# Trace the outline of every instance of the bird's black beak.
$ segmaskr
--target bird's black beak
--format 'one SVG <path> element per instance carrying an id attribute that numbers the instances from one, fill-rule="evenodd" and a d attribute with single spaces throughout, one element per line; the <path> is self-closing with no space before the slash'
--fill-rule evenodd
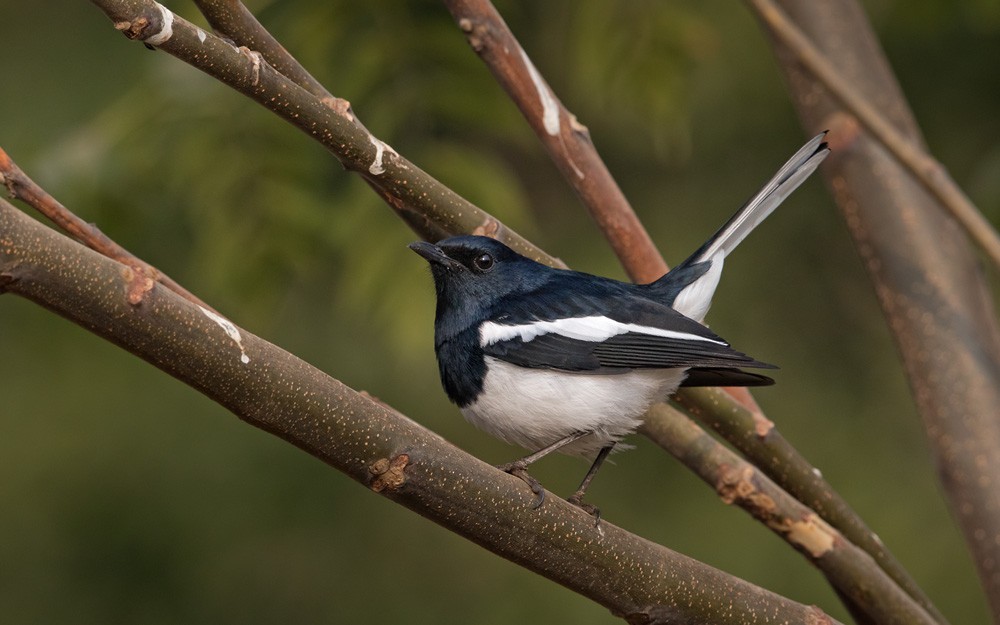
<path id="1" fill-rule="evenodd" d="M 448 267 L 461 266 L 459 262 L 447 256 L 441 248 L 436 245 L 422 241 L 417 241 L 410 244 L 408 247 L 431 263 Z"/>

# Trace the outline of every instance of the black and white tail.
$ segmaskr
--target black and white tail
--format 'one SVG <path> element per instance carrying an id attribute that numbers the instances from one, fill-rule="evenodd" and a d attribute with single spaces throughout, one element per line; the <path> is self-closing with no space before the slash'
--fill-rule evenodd
<path id="1" fill-rule="evenodd" d="M 741 243 L 748 234 L 762 222 L 809 176 L 814 172 L 830 151 L 824 140 L 827 132 L 823 132 L 812 139 L 796 152 L 761 189 L 738 210 L 735 215 L 699 248 L 695 253 L 650 286 L 657 290 L 661 290 L 674 299 L 669 303 L 674 309 L 690 318 L 701 321 L 709 309 L 713 295 L 720 279 L 725 257 Z"/>

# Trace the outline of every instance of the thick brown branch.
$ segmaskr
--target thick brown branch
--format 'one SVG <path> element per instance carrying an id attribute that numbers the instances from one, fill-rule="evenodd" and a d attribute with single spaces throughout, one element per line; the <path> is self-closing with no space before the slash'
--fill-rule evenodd
<path id="1" fill-rule="evenodd" d="M 837 591 L 855 609 L 859 608 L 874 623 L 889 623 L 934 625 L 934 619 L 887 575 L 873 559 L 829 525 L 812 510 L 802 504 L 751 465 L 714 439 L 693 421 L 673 408 L 662 404 L 654 407 L 656 419 L 650 419 L 643 428 L 644 433 L 673 454 L 707 483 L 715 488 L 725 503 L 738 505 L 792 545 L 818 567 Z"/>
<path id="2" fill-rule="evenodd" d="M 281 437 L 366 486 L 490 550 L 578 592 L 634 623 L 833 623 L 819 609 L 798 604 L 636 536 L 604 521 L 598 528 L 589 515 L 552 495 L 541 509 L 533 510 L 524 484 L 465 453 L 399 413 L 347 387 L 290 354 L 232 324 L 216 314 L 194 306 L 169 291 L 154 286 L 139 305 L 127 301 L 128 268 L 70 241 L 0 201 L 0 288 L 29 299 L 110 340 L 212 398 L 250 424 Z"/>
<path id="3" fill-rule="evenodd" d="M 835 151 L 823 170 L 867 268 L 903 360 L 951 506 L 971 548 L 992 607 L 995 622 L 1000 623 L 1000 485 L 1000 423 L 996 413 L 1000 402 L 1000 328 L 983 273 L 963 232 L 903 166 L 859 126 L 854 110 L 844 110 L 843 101 L 803 63 L 799 48 L 789 48 L 785 38 L 766 23 L 804 126 L 830 125 Z M 912 146 L 922 143 L 919 129 L 861 7 L 853 0 L 833 0 L 821 3 L 781 2 L 784 9 L 825 58 L 839 67 L 859 95 L 875 104 Z"/>

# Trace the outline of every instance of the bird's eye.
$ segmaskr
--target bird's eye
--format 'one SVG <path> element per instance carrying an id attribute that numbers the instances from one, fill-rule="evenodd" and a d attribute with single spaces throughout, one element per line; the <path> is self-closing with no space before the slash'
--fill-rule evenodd
<path id="1" fill-rule="evenodd" d="M 484 272 L 489 270 L 493 267 L 494 263 L 493 257 L 489 254 L 481 254 L 475 258 L 473 262 L 476 268 L 480 271 Z"/>

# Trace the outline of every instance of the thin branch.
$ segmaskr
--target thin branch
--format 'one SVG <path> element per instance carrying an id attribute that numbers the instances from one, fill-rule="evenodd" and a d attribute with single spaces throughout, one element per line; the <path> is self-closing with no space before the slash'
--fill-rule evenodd
<path id="1" fill-rule="evenodd" d="M 597 152 L 587 129 L 562 103 L 541 75 L 489 0 L 443 0 L 470 44 L 520 110 L 564 176 L 591 214 L 633 280 L 640 282 L 652 282 L 667 272 L 667 266 L 647 232 Z"/>
<path id="2" fill-rule="evenodd" d="M 248 423 L 280 437 L 339 470 L 365 486 L 496 553 L 596 601 L 633 623 L 713 622 L 718 623 L 833 623 L 822 611 L 789 600 L 627 532 L 607 522 L 595 527 L 591 516 L 552 495 L 543 507 L 535 511 L 522 482 L 472 457 L 406 417 L 331 378 L 296 357 L 251 334 L 218 315 L 192 305 L 166 289 L 154 287 L 137 303 L 124 297 L 127 268 L 67 239 L 0 200 L 0 290 L 25 297 L 104 337 L 210 397 Z"/>
<path id="3" fill-rule="evenodd" d="M 33 207 L 75 240 L 104 255 L 128 266 L 133 271 L 129 289 L 130 297 L 141 298 L 144 291 L 151 289 L 154 281 L 158 282 L 194 304 L 209 308 L 209 306 L 165 274 L 137 257 L 101 232 L 98 227 L 79 218 L 38 185 L 19 168 L 4 150 L 0 147 L 0 183 L 5 186 L 10 197 L 21 200 Z"/>
<path id="4" fill-rule="evenodd" d="M 935 620 L 885 573 L 879 564 L 816 514 L 782 489 L 757 469 L 717 441 L 692 420 L 672 407 L 661 404 L 652 409 L 656 417 L 643 426 L 643 433 L 666 449 L 717 491 L 724 503 L 738 505 L 792 545 L 818 567 L 841 597 L 853 608 L 860 608 L 872 623 L 897 623 L 935 625 Z"/>
<path id="5" fill-rule="evenodd" d="M 852 82 L 838 71 L 836 67 L 801 31 L 772 0 L 746 0 L 752 9 L 775 37 L 794 54 L 797 58 L 849 112 L 855 116 L 876 139 L 939 201 L 941 206 L 954 218 L 987 255 L 996 266 L 1000 267 L 1000 235 L 950 176 L 944 166 L 898 130 Z"/>
<path id="6" fill-rule="evenodd" d="M 560 263 L 480 209 L 437 181 L 366 130 L 347 109 L 337 107 L 308 91 L 272 67 L 259 52 L 230 44 L 216 35 L 206 32 L 152 0 L 92 0 L 127 38 L 141 41 L 180 59 L 249 97 L 321 143 L 349 170 L 359 174 L 375 187 L 404 220 L 422 236 L 433 237 L 442 232 L 486 231 L 526 256 L 552 264 Z"/>

